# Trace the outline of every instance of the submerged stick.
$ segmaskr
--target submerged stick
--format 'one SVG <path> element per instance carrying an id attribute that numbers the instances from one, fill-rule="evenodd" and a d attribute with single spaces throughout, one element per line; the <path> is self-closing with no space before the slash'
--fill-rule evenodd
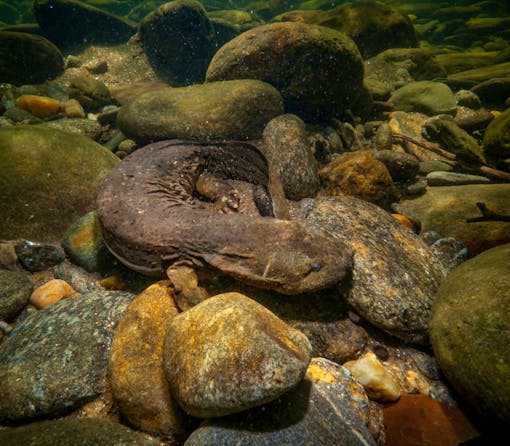
<path id="1" fill-rule="evenodd" d="M 474 166 L 470 163 L 463 161 L 455 154 L 445 150 L 435 144 L 421 141 L 411 136 L 397 132 L 392 132 L 392 137 L 405 140 L 417 145 L 425 149 L 440 155 L 450 160 L 455 160 L 469 168 L 477 170 L 482 173 L 490 175 L 501 179 L 510 182 L 510 173 L 499 170 L 482 164 L 477 166 Z"/>

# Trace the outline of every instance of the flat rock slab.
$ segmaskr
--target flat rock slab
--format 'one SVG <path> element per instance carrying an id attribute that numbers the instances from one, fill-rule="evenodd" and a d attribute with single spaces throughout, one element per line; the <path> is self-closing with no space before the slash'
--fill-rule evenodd
<path id="1" fill-rule="evenodd" d="M 489 210 L 499 214 L 510 215 L 510 184 L 481 184 L 479 185 L 471 185 L 436 187 L 428 188 L 425 194 L 415 199 L 403 200 L 394 207 L 396 211 L 420 223 L 422 233 L 429 231 L 435 231 L 442 237 L 452 237 L 462 242 L 468 249 L 471 255 L 475 255 L 494 246 L 510 242 L 510 224 L 505 221 L 486 221 L 467 223 L 467 219 L 483 216 L 475 203 L 481 202 L 485 204 Z"/>
<path id="2" fill-rule="evenodd" d="M 19 324 L 0 345 L 0 421 L 15 422 L 44 416 L 65 414 L 97 396 L 104 390 L 108 353 L 116 325 L 133 297 L 130 293 L 115 291 L 90 293 L 74 298 L 65 299 L 44 310 L 32 314 Z"/>
<path id="3" fill-rule="evenodd" d="M 313 201 L 302 200 L 301 215 L 310 225 L 320 227 L 326 230 L 334 237 L 350 246 L 354 254 L 354 264 L 352 276 L 352 283 L 347 293 L 347 300 L 366 320 L 383 330 L 406 341 L 423 344 L 428 342 L 428 323 L 433 299 L 443 275 L 443 271 L 438 260 L 419 237 L 380 208 L 370 203 L 348 196 L 341 196 Z"/>

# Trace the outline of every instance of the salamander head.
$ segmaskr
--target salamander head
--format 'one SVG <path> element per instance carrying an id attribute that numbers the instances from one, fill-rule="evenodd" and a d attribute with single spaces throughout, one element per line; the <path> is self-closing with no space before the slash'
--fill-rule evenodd
<path id="1" fill-rule="evenodd" d="M 325 232 L 307 227 L 300 222 L 271 219 L 270 228 L 266 228 L 264 235 L 257 239 L 257 245 L 251 247 L 250 251 L 246 250 L 243 257 L 238 249 L 231 253 L 229 248 L 224 248 L 214 256 L 206 259 L 209 264 L 238 279 L 260 288 L 271 289 L 281 293 L 290 295 L 311 292 L 331 287 L 347 278 L 352 269 L 352 254 L 350 248 L 335 239 Z"/>

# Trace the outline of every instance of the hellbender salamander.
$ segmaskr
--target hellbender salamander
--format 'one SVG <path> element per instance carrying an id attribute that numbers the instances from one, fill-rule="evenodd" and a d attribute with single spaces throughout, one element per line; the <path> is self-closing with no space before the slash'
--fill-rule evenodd
<path id="1" fill-rule="evenodd" d="M 239 198 L 234 190 L 209 194 L 226 213 L 216 211 L 213 204 L 197 194 L 197 186 L 203 178 L 215 178 L 219 187 L 229 180 L 238 180 L 250 183 L 267 195 L 269 179 L 267 160 L 254 145 L 243 142 L 204 142 L 171 140 L 154 143 L 139 149 L 127 157 L 109 172 L 98 194 L 97 210 L 105 242 L 111 252 L 125 265 L 139 272 L 151 275 L 163 275 L 169 266 L 186 266 L 198 269 L 218 270 L 257 287 L 274 290 L 284 294 L 298 294 L 328 287 L 342 280 L 351 271 L 352 259 L 351 250 L 325 232 L 310 228 L 301 222 L 259 215 L 245 215 L 236 212 Z"/>

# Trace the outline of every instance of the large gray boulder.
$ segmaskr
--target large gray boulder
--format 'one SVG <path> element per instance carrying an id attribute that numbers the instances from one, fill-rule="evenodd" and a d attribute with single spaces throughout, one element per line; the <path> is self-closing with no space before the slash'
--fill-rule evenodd
<path id="1" fill-rule="evenodd" d="M 285 22 L 259 26 L 243 33 L 230 41 L 217 51 L 210 63 L 206 76 L 207 81 L 213 81 L 233 79 L 257 79 L 270 83 L 280 91 L 284 99 L 287 112 L 296 114 L 304 119 L 318 119 L 338 115 L 355 104 L 361 92 L 363 77 L 363 64 L 361 56 L 355 44 L 347 35 L 325 27 L 300 23 Z"/>

